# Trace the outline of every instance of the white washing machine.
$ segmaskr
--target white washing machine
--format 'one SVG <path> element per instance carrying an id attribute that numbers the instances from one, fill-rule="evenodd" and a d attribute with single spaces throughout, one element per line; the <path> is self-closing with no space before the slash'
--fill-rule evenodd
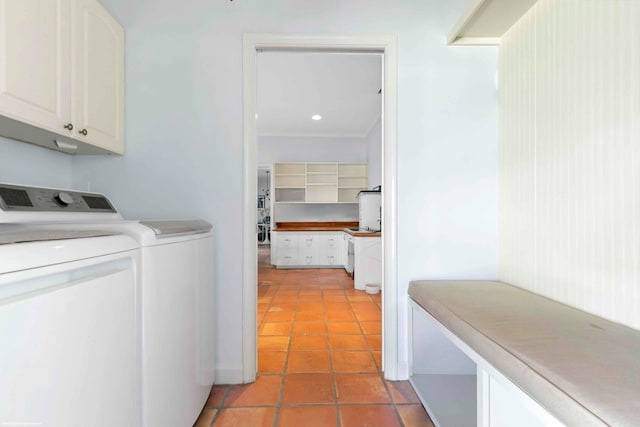
<path id="1" fill-rule="evenodd" d="M 205 404 L 214 381 L 214 336 L 213 240 L 210 223 L 199 220 L 185 220 L 126 222 L 114 225 L 113 230 L 120 231 L 134 238 L 141 246 L 142 272 L 142 320 L 143 329 L 142 389 L 143 425 L 147 427 L 161 427 L 190 426 L 194 424 Z"/>
<path id="2" fill-rule="evenodd" d="M 141 319 L 141 365 L 142 425 L 150 427 L 169 427 L 193 425 L 204 405 L 214 381 L 214 358 L 215 346 L 213 266 L 213 238 L 210 224 L 202 220 L 125 221 L 105 196 L 94 193 L 84 193 L 61 190 L 50 190 L 64 203 L 94 197 L 105 201 L 114 212 L 90 218 L 73 218 L 75 228 L 80 230 L 101 229 L 124 234 L 135 240 L 141 248 L 140 289 Z M 47 224 L 51 228 L 68 228 L 70 224 Z"/>
<path id="3" fill-rule="evenodd" d="M 55 193 L 35 189 L 31 191 L 0 185 L 0 426 L 26 425 L 55 427 L 84 426 L 139 426 L 141 421 L 140 404 L 140 315 L 138 278 L 140 263 L 139 243 L 129 237 L 108 230 L 90 229 L 79 230 L 71 224 L 64 227 L 53 227 L 35 224 L 36 220 L 51 221 L 67 220 L 67 214 L 55 199 Z M 107 213 L 108 209 L 95 207 L 80 197 L 73 205 L 73 217 L 79 219 Z"/>

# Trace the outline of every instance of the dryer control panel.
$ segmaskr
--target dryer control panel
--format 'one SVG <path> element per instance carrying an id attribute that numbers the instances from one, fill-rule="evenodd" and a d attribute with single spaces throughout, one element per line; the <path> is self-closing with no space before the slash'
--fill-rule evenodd
<path id="1" fill-rule="evenodd" d="M 0 184 L 0 209 L 7 211 L 23 211 L 60 212 L 64 211 L 71 212 L 83 212 L 118 213 L 106 196 L 96 193 L 90 193 L 46 188 Z"/>

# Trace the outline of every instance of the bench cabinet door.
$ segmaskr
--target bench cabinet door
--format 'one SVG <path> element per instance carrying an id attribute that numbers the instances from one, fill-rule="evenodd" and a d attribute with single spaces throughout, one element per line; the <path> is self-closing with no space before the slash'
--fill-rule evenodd
<path id="1" fill-rule="evenodd" d="M 564 425 L 548 412 L 534 400 L 506 378 L 499 378 L 490 375 L 480 368 L 478 373 L 479 383 L 479 419 L 478 425 L 484 427 L 510 427 L 514 426 L 523 427 L 559 427 Z"/>

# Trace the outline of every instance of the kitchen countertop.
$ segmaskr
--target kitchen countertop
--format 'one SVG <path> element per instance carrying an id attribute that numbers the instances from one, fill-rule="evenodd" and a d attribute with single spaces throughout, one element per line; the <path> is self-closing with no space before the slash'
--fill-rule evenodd
<path id="1" fill-rule="evenodd" d="M 381 232 L 361 231 L 351 230 L 358 227 L 358 222 L 277 222 L 275 228 L 271 231 L 278 231 L 282 232 L 287 231 L 303 232 L 342 231 L 347 233 L 355 237 L 381 237 Z"/>
<path id="2" fill-rule="evenodd" d="M 343 231 L 347 228 L 354 227 L 358 227 L 358 221 L 354 222 L 277 222 L 272 231 L 307 231 L 311 232 L 322 231 Z"/>

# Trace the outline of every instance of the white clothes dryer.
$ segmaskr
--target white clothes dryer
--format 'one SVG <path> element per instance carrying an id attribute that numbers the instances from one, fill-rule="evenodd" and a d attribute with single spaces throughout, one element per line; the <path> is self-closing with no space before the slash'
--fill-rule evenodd
<path id="1" fill-rule="evenodd" d="M 157 427 L 189 426 L 194 424 L 205 404 L 214 381 L 215 341 L 213 267 L 213 239 L 210 223 L 200 220 L 150 220 L 146 221 L 126 221 L 113 226 L 113 230 L 119 231 L 135 239 L 141 245 L 142 275 L 142 387 L 143 427 Z"/>

